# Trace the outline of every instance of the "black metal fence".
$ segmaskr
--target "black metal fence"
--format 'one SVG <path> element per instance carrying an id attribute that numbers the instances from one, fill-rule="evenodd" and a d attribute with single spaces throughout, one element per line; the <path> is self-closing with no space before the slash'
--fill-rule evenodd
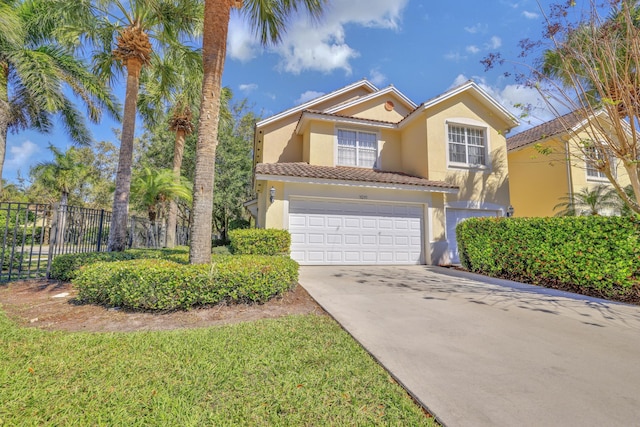
<path id="1" fill-rule="evenodd" d="M 0 257 L 2 264 L 0 271 L 0 282 L 22 279 L 45 277 L 50 270 L 51 262 L 55 256 L 68 253 L 93 252 L 106 251 L 112 212 L 107 211 L 62 205 L 15 203 L 0 203 L 0 234 L 2 242 Z M 163 226 L 156 224 L 152 226 L 147 218 L 129 217 L 128 230 L 128 247 L 132 248 L 164 246 L 166 231 Z M 189 236 L 187 225 L 180 225 L 177 230 L 176 239 L 178 245 L 187 245 Z"/>

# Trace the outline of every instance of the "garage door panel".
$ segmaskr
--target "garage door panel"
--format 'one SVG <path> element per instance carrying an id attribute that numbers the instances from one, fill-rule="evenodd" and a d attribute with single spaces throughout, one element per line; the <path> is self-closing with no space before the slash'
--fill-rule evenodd
<path id="1" fill-rule="evenodd" d="M 343 242 L 343 236 L 339 234 L 327 234 L 326 237 L 326 241 L 327 245 L 341 245 Z"/>
<path id="2" fill-rule="evenodd" d="M 416 264 L 422 262 L 423 227 L 422 206 L 350 201 L 326 201 L 297 199 L 290 201 L 289 227 L 292 237 L 291 256 L 302 264 Z"/>
<path id="3" fill-rule="evenodd" d="M 344 241 L 345 245 L 360 245 L 360 237 L 362 236 L 355 234 L 346 234 L 344 237 Z"/>
<path id="4" fill-rule="evenodd" d="M 310 233 L 306 236 L 308 236 L 307 243 L 310 245 L 318 245 L 316 244 L 323 245 L 325 242 L 325 236 L 324 234 L 314 233 Z"/>
<path id="5" fill-rule="evenodd" d="M 346 229 L 355 229 L 360 227 L 361 223 L 359 218 L 348 217 L 344 217 L 344 225 Z"/>

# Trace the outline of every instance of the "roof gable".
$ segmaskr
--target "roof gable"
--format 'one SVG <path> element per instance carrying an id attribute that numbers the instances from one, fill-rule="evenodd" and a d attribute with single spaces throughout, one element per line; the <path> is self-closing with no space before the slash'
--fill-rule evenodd
<path id="1" fill-rule="evenodd" d="M 509 129 L 518 125 L 519 123 L 518 119 L 489 94 L 473 81 L 470 80 L 465 83 L 449 90 L 423 103 L 419 106 L 400 122 L 400 126 L 404 126 L 415 118 L 419 113 L 427 110 L 439 104 L 464 93 L 469 93 L 477 99 L 486 107 L 490 109 L 505 121 L 509 125 Z"/>
<path id="2" fill-rule="evenodd" d="M 349 102 L 324 110 L 325 113 L 332 114 L 340 114 L 348 110 L 358 106 L 369 103 L 373 104 L 377 102 L 379 103 L 383 101 L 381 98 L 387 99 L 392 98 L 402 105 L 407 110 L 412 111 L 418 106 L 401 92 L 391 85 L 386 88 L 362 97 L 357 98 Z"/>
<path id="3" fill-rule="evenodd" d="M 313 109 L 317 109 L 318 106 L 326 103 L 330 103 L 332 99 L 336 100 L 335 106 L 346 103 L 343 98 L 351 92 L 353 92 L 356 99 L 357 99 L 363 96 L 356 96 L 358 90 L 370 93 L 378 92 L 378 88 L 376 87 L 366 79 L 363 79 L 337 90 L 321 96 L 267 118 L 257 123 L 256 122 L 256 127 L 261 127 L 279 120 L 292 115 L 297 114 L 305 110 Z M 346 104 L 353 100 L 347 97 Z"/>

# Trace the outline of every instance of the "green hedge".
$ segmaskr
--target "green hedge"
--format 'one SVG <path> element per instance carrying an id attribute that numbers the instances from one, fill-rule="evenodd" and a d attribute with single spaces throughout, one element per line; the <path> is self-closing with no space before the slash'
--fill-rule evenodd
<path id="1" fill-rule="evenodd" d="M 238 255 L 288 255 L 290 250 L 291 236 L 287 230 L 273 229 L 241 229 L 229 231 L 231 253 Z"/>
<path id="2" fill-rule="evenodd" d="M 177 248 L 175 249 L 133 249 L 122 252 L 96 252 L 67 254 L 57 255 L 53 260 L 51 268 L 50 278 L 56 280 L 65 281 L 70 281 L 78 274 L 80 267 L 100 262 L 108 262 L 125 261 L 137 259 L 163 259 L 186 264 L 188 261 L 188 249 L 184 248 Z"/>
<path id="3" fill-rule="evenodd" d="M 473 218 L 458 224 L 456 231 L 461 262 L 464 267 L 473 272 L 567 290 L 624 301 L 637 301 L 640 296 L 640 220 L 635 217 L 610 217 L 592 216 L 588 217 L 545 218 Z"/>
<path id="4" fill-rule="evenodd" d="M 78 297 L 81 301 L 131 309 L 154 310 L 164 310 L 185 309 L 200 305 L 215 304 L 223 301 L 236 302 L 263 302 L 294 287 L 297 283 L 298 275 L 298 264 L 287 257 L 255 256 L 223 257 L 219 262 L 209 265 L 197 265 L 181 264 L 166 260 L 139 259 L 114 263 L 110 262 L 99 262 L 85 266 L 72 281 L 78 290 Z"/>

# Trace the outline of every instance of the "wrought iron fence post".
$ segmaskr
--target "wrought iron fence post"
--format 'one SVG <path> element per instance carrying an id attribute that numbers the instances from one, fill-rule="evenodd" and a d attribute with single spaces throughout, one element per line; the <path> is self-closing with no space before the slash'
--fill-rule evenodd
<path id="1" fill-rule="evenodd" d="M 102 240 L 103 228 L 104 214 L 104 210 L 103 208 L 100 212 L 98 230 L 97 248 L 97 252 L 101 252 Z"/>
<path id="2" fill-rule="evenodd" d="M 58 237 L 58 223 L 62 205 L 56 202 L 53 206 L 53 214 L 49 243 L 48 259 L 47 266 L 46 277 L 50 279 L 51 268 L 52 262 L 56 248 Z"/>

